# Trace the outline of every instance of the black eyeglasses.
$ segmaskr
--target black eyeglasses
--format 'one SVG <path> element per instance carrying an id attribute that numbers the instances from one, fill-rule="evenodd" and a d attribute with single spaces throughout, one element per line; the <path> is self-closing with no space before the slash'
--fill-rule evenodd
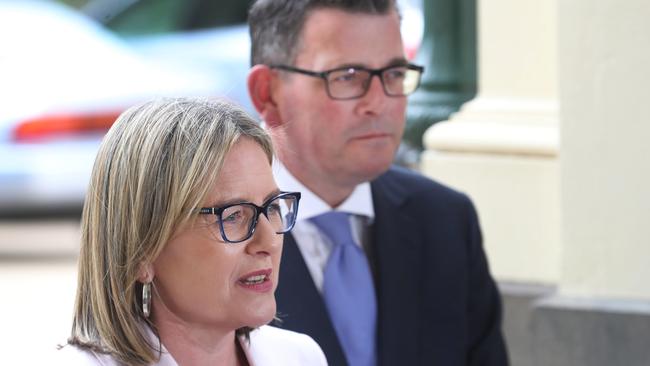
<path id="1" fill-rule="evenodd" d="M 343 67 L 319 72 L 302 69 L 287 65 L 270 65 L 271 68 L 302 74 L 309 76 L 321 78 L 325 81 L 326 90 L 329 97 L 336 100 L 345 100 L 363 97 L 367 93 L 373 76 L 377 76 L 380 78 L 384 91 L 387 96 L 395 97 L 406 96 L 414 92 L 419 86 L 424 67 L 411 64 L 404 65 L 394 65 L 379 69 L 371 69 L 363 67 Z"/>
<path id="2" fill-rule="evenodd" d="M 211 214 L 216 215 L 222 238 L 225 242 L 232 243 L 238 243 L 247 240 L 254 234 L 260 214 L 264 214 L 271 224 L 276 234 L 282 234 L 291 230 L 295 224 L 297 213 L 299 200 L 302 195 L 298 192 L 283 192 L 268 199 L 261 207 L 249 202 L 231 204 L 221 207 L 201 208 L 199 214 Z"/>

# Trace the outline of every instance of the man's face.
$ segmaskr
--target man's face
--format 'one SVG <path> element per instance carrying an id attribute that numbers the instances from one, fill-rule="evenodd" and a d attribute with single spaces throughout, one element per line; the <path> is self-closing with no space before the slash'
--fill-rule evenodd
<path id="1" fill-rule="evenodd" d="M 282 124 L 276 136 L 276 145 L 282 161 L 297 178 L 305 183 L 309 180 L 324 180 L 341 187 L 352 187 L 362 182 L 370 180 L 387 170 L 401 141 L 405 120 L 406 97 L 390 97 L 385 95 L 379 77 L 373 77 L 368 92 L 361 98 L 349 100 L 334 100 L 328 97 L 324 80 L 300 74 L 277 71 L 277 82 L 273 88 L 273 94 Z M 305 23 L 297 56 L 293 66 L 314 71 L 323 71 L 346 66 L 360 66 L 375 69 L 405 62 L 398 15 L 395 11 L 385 15 L 352 14 L 332 9 L 320 9 L 311 12 Z"/>

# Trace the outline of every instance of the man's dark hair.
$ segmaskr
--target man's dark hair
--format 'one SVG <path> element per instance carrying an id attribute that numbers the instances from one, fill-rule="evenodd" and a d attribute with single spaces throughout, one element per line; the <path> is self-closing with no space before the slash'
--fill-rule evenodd
<path id="1" fill-rule="evenodd" d="M 292 64 L 299 48 L 300 36 L 305 21 L 312 10 L 325 8 L 342 10 L 350 13 L 373 14 L 383 15 L 398 9 L 395 0 L 258 0 L 250 7 L 248 19 L 250 29 L 251 45 L 251 65 L 262 64 Z"/>

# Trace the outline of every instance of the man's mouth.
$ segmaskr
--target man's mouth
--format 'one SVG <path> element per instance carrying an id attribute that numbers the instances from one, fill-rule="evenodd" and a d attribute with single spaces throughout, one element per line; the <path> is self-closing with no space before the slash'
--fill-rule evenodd
<path id="1" fill-rule="evenodd" d="M 360 135 L 354 138 L 361 140 L 379 138 L 385 138 L 391 136 L 391 135 L 387 133 L 386 133 L 375 132 L 371 133 Z"/>

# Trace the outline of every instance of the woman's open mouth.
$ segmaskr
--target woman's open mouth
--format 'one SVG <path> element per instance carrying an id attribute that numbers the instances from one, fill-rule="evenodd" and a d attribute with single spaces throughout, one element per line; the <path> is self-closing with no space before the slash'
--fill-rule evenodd
<path id="1" fill-rule="evenodd" d="M 268 292 L 273 288 L 273 284 L 271 278 L 272 269 L 267 269 L 253 272 L 245 275 L 238 280 L 238 284 L 244 288 L 250 290 L 258 292 Z"/>

